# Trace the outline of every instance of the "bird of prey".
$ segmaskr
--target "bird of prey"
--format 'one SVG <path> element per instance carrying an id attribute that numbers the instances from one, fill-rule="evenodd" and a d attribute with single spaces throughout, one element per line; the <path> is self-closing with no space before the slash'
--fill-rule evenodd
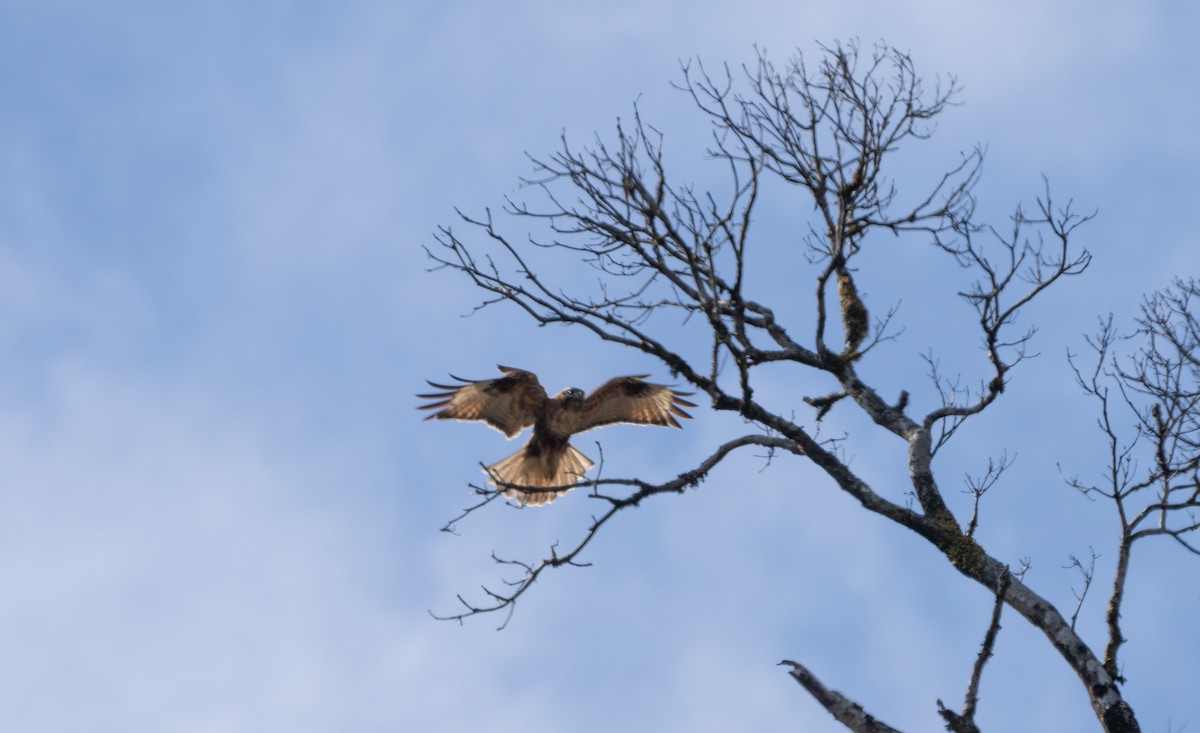
<path id="1" fill-rule="evenodd" d="M 417 409 L 438 410 L 425 419 L 482 421 L 504 433 L 510 440 L 528 426 L 533 426 L 532 436 L 522 449 L 485 469 L 490 482 L 504 489 L 504 495 L 522 505 L 542 506 L 566 493 L 595 463 L 568 443 L 573 434 L 608 424 L 625 423 L 681 427 L 676 417 L 691 418 L 683 408 L 696 405 L 682 398 L 692 393 L 675 392 L 670 387 L 642 381 L 649 375 L 627 376 L 610 379 L 586 397 L 579 388 L 567 388 L 551 398 L 532 372 L 498 365 L 503 377 L 477 381 L 450 376 L 462 384 L 455 385 L 429 384 L 441 392 L 418 395 L 422 399 L 435 400 Z M 558 491 L 521 491 L 511 486 L 536 489 L 568 487 Z"/>

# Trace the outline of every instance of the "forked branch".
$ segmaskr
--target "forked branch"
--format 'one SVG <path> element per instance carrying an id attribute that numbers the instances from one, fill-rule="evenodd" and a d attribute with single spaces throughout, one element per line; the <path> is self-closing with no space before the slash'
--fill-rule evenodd
<path id="1" fill-rule="evenodd" d="M 493 554 L 493 560 L 498 564 L 514 567 L 521 571 L 520 577 L 503 582 L 508 588 L 502 591 L 492 590 L 485 586 L 482 590 L 487 600 L 482 603 L 471 602 L 459 594 L 458 599 L 464 610 L 458 613 L 442 615 L 430 613 L 436 619 L 462 621 L 472 616 L 503 611 L 508 613 L 499 628 L 503 629 L 508 623 L 516 603 L 547 569 L 569 565 L 582 566 L 577 559 L 600 530 L 622 510 L 637 506 L 644 500 L 652 496 L 668 493 L 680 494 L 703 481 L 722 460 L 738 448 L 754 445 L 797 453 L 796 444 L 783 439 L 760 435 L 748 435 L 724 443 L 712 454 L 693 469 L 682 473 L 670 481 L 660 484 L 653 484 L 637 479 L 597 479 L 587 483 L 593 490 L 591 496 L 609 503 L 606 511 L 594 518 L 580 540 L 564 553 L 559 552 L 556 544 L 550 548 L 548 556 L 533 562 L 503 559 Z M 451 521 L 449 525 L 510 489 L 519 487 L 502 485 L 491 489 L 477 488 L 477 493 L 484 495 L 485 499 Z M 612 496 L 600 493 L 600 486 L 622 486 L 635 488 L 633 492 L 623 496 Z"/>
<path id="2" fill-rule="evenodd" d="M 1136 332 L 1125 337 L 1118 335 L 1111 316 L 1101 321 L 1099 331 L 1087 339 L 1095 357 L 1091 369 L 1084 370 L 1070 357 L 1078 385 L 1097 403 L 1099 426 L 1108 459 L 1102 481 L 1093 484 L 1073 475 L 1067 483 L 1084 494 L 1103 497 L 1111 502 L 1120 525 L 1114 581 L 1105 613 L 1108 632 L 1103 664 L 1111 676 L 1121 680 L 1118 653 L 1125 640 L 1121 626 L 1121 613 L 1134 543 L 1150 537 L 1167 537 L 1188 553 L 1200 555 L 1196 538 L 1200 533 L 1200 319 L 1197 315 L 1199 287 L 1195 281 L 1179 279 L 1171 287 L 1145 297 Z M 1122 343 L 1139 344 L 1125 356 L 1116 351 Z"/>

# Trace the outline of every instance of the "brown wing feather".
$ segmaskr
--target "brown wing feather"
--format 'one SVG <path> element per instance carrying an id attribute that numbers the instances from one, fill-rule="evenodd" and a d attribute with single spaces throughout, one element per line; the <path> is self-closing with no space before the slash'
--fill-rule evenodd
<path id="1" fill-rule="evenodd" d="M 497 367 L 505 376 L 497 379 L 474 381 L 451 376 L 464 384 L 448 385 L 427 382 L 442 392 L 416 395 L 423 399 L 436 400 L 417 408 L 425 410 L 439 409 L 424 419 L 476 420 L 482 421 L 504 433 L 510 438 L 534 423 L 545 408 L 548 397 L 546 392 L 532 372 L 501 366 Z"/>
<path id="2" fill-rule="evenodd" d="M 677 418 L 692 418 L 682 407 L 696 407 L 693 403 L 682 398 L 693 393 L 676 392 L 668 386 L 643 382 L 648 375 L 612 378 L 586 397 L 582 408 L 578 414 L 578 423 L 572 432 L 576 433 L 600 426 L 616 423 L 645 424 L 681 428 Z"/>

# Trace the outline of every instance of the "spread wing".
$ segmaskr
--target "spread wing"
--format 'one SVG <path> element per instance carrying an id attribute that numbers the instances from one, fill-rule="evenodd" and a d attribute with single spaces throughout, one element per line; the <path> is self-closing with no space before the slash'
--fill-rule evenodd
<path id="1" fill-rule="evenodd" d="M 534 423 L 545 408 L 548 396 L 533 372 L 501 366 L 497 367 L 505 376 L 496 379 L 476 381 L 451 376 L 463 384 L 445 385 L 428 382 L 431 386 L 444 391 L 416 396 L 434 401 L 417 409 L 438 410 L 425 419 L 475 420 L 482 421 L 504 433 L 510 438 Z"/>
<path id="2" fill-rule="evenodd" d="M 682 407 L 696 407 L 693 403 L 682 398 L 693 393 L 675 392 L 668 386 L 644 382 L 645 375 L 612 378 L 586 397 L 582 408 L 579 412 L 578 423 L 572 432 L 581 432 L 592 428 L 615 423 L 646 424 L 681 428 L 677 418 L 692 418 Z"/>

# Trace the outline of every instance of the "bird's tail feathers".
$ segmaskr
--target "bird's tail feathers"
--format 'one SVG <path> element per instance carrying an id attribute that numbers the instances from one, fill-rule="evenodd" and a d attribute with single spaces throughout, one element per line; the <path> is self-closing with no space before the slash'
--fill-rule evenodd
<path id="1" fill-rule="evenodd" d="M 568 444 L 563 452 L 529 454 L 528 445 L 506 458 L 486 468 L 490 482 L 497 485 L 508 484 L 531 488 L 567 486 L 577 483 L 594 464 L 587 456 Z M 553 492 L 526 492 L 515 489 L 508 489 L 504 493 L 507 498 L 515 500 L 519 505 L 541 506 L 552 502 L 571 489 Z"/>

